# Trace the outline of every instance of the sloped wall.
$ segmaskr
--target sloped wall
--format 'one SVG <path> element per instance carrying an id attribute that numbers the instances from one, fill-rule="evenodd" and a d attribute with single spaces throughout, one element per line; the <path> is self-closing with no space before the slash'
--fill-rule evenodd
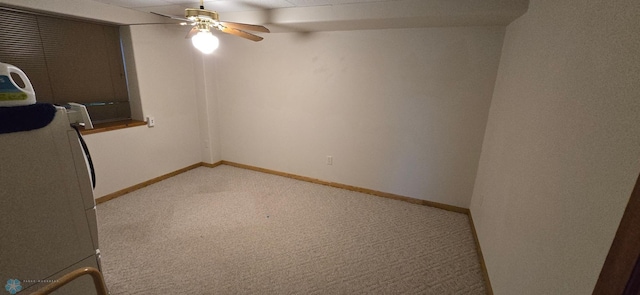
<path id="1" fill-rule="evenodd" d="M 635 0 L 607 1 L 531 1 L 528 13 L 507 27 L 502 55 L 471 206 L 471 210 L 495 294 L 590 294 L 594 287 L 640 169 L 640 54 L 640 21 L 640 7 Z"/>

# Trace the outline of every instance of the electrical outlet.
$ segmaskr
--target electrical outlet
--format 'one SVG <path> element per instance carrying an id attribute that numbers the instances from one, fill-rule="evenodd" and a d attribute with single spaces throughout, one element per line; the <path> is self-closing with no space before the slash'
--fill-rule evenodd
<path id="1" fill-rule="evenodd" d="M 155 125 L 155 121 L 154 117 L 149 116 L 148 118 L 147 116 L 147 123 L 148 127 L 154 127 Z"/>
<path id="2" fill-rule="evenodd" d="M 333 157 L 331 156 L 327 156 L 326 160 L 326 164 L 329 165 L 333 165 Z"/>

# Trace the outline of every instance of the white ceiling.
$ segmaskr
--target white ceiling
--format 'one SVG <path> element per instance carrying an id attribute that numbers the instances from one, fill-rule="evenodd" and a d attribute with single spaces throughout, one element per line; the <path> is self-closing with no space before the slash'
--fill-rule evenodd
<path id="1" fill-rule="evenodd" d="M 399 0 L 205 0 L 203 6 L 207 9 L 219 12 L 227 12 L 250 11 L 297 7 L 328 6 L 361 3 L 384 2 L 394 2 Z M 145 12 L 150 12 L 150 11 L 181 16 L 186 8 L 199 8 L 200 1 L 188 0 L 95 0 L 95 1 L 116 6 L 134 9 Z"/>
<path id="2" fill-rule="evenodd" d="M 219 12 L 221 21 L 228 21 L 264 25 L 274 32 L 300 32 L 432 27 L 473 26 L 505 26 L 526 12 L 530 0 L 204 0 L 204 8 Z M 145 24 L 163 22 L 168 23 L 176 21 L 149 13 L 152 12 L 184 18 L 184 8 L 198 8 L 200 4 L 199 0 L 59 0 L 55 1 L 43 0 L 0 0 L 0 4 L 4 4 L 13 7 L 90 19 L 95 19 L 116 24 Z"/>

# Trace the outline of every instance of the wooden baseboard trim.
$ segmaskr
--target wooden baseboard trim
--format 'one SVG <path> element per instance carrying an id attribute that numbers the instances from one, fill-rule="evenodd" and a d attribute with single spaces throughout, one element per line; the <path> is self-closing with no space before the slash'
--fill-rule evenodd
<path id="1" fill-rule="evenodd" d="M 494 295 L 488 274 L 488 272 L 482 252 L 481 247 L 476 230 L 470 210 L 468 214 L 471 227 L 471 229 L 475 242 L 479 259 L 480 264 L 482 269 L 482 273 L 485 283 L 486 294 L 489 295 Z"/>
<path id="2" fill-rule="evenodd" d="M 386 198 L 403 201 L 415 204 L 424 205 L 458 213 L 469 214 L 469 209 L 430 201 L 413 198 L 395 194 L 368 189 L 339 183 L 332 182 L 278 171 L 264 168 L 222 160 L 215 163 L 209 163 L 201 162 L 189 166 L 160 176 L 121 190 L 103 196 L 96 199 L 96 203 L 100 204 L 147 186 L 177 175 L 201 166 L 210 168 L 214 168 L 221 165 L 226 165 L 266 173 L 304 181 L 363 193 Z"/>
<path id="3" fill-rule="evenodd" d="M 423 205 L 437 208 L 459 213 L 469 214 L 469 209 L 445 204 L 424 200 L 378 191 L 349 185 L 326 181 L 318 179 L 282 172 L 274 170 L 222 160 L 220 164 L 256 171 L 290 178 L 309 182 L 349 190 L 386 198 L 403 201 L 415 204 Z"/>
<path id="4" fill-rule="evenodd" d="M 222 164 L 221 160 L 220 162 L 215 163 L 211 164 L 202 162 L 194 164 L 160 176 L 154 178 L 132 186 L 123 189 L 103 196 L 96 199 L 96 204 L 100 204 L 113 199 L 142 188 L 166 179 L 177 175 L 196 168 L 203 166 L 212 168 L 218 166 Z"/>
<path id="5" fill-rule="evenodd" d="M 223 161 L 219 161 L 215 163 L 208 163 L 202 162 L 200 163 L 201 165 L 202 166 L 210 168 L 214 168 L 223 164 Z"/>

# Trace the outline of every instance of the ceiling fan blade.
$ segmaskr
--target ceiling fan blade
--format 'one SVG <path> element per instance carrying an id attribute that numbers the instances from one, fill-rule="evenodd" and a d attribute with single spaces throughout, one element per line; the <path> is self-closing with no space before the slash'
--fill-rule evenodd
<path id="1" fill-rule="evenodd" d="M 221 21 L 220 24 L 227 27 L 246 31 L 252 31 L 269 33 L 270 31 L 269 29 L 263 26 L 259 25 L 246 24 L 242 23 L 229 22 L 225 22 Z"/>
<path id="2" fill-rule="evenodd" d="M 187 39 L 191 38 L 199 32 L 199 30 L 197 26 L 194 26 L 188 33 L 185 37 Z"/>
<path id="3" fill-rule="evenodd" d="M 151 14 L 154 14 L 160 16 L 177 20 L 185 22 L 191 22 L 191 20 L 181 17 L 174 16 L 150 11 Z"/>
<path id="4" fill-rule="evenodd" d="M 183 25 L 183 23 L 174 23 L 164 22 L 161 22 L 157 23 L 134 23 L 122 24 L 128 26 L 146 25 Z"/>
<path id="5" fill-rule="evenodd" d="M 238 29 L 222 26 L 221 26 L 220 30 L 225 33 L 231 34 L 237 36 L 254 41 L 259 41 L 263 40 L 263 37 L 258 36 Z"/>

